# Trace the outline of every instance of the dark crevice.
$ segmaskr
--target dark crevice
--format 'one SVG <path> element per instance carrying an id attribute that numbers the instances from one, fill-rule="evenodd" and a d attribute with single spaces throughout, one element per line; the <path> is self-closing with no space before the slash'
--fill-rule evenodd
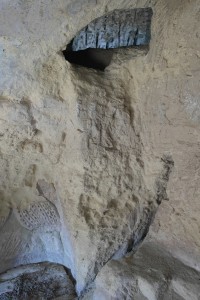
<path id="1" fill-rule="evenodd" d="M 109 50 L 97 49 L 84 49 L 86 50 L 74 51 L 66 51 L 68 50 L 63 51 L 64 56 L 66 60 L 70 62 L 71 64 L 78 65 L 85 67 L 103 71 L 111 62 L 113 56 L 113 52 Z"/>
<path id="2" fill-rule="evenodd" d="M 76 280 L 73 276 L 71 271 L 72 270 L 66 267 L 67 266 L 62 265 L 62 266 L 64 269 L 67 275 L 72 283 L 75 289 L 76 285 Z"/>
<path id="3" fill-rule="evenodd" d="M 134 252 L 136 252 L 141 243 L 143 242 L 147 235 L 149 231 L 150 227 L 154 220 L 154 219 L 157 209 L 158 208 L 151 204 L 153 203 L 149 203 L 149 207 L 144 208 L 144 210 L 142 216 L 141 221 L 130 239 L 129 239 L 127 247 L 127 253 Z M 156 199 L 155 199 L 158 206 L 160 205 L 163 200 L 167 200 L 168 199 L 167 194 L 167 186 L 169 179 L 169 177 L 171 173 L 174 166 L 174 162 L 171 156 L 164 155 L 161 159 L 161 160 L 163 164 L 163 169 L 161 173 L 156 182 Z"/>
<path id="4" fill-rule="evenodd" d="M 151 8 L 141 8 L 143 9 L 116 10 L 106 15 L 94 20 L 84 28 L 80 30 L 71 42 L 67 46 L 63 52 L 65 59 L 72 64 L 103 71 L 108 66 L 109 66 L 115 54 L 122 56 L 124 51 L 128 48 L 131 49 L 134 57 L 134 49 L 137 48 L 148 47 L 151 37 L 151 20 L 153 12 Z"/>
<path id="5" fill-rule="evenodd" d="M 158 206 L 161 204 L 162 200 L 166 200 L 166 190 L 170 175 L 174 166 L 174 161 L 170 155 L 165 155 L 161 158 L 162 164 L 163 162 L 163 167 L 162 171 L 159 176 L 155 187 L 157 191 L 156 194 L 156 201 L 158 205 L 154 205 L 152 201 L 149 201 L 148 206 L 144 208 L 139 221 L 134 230 L 134 231 L 128 240 L 118 249 L 114 255 L 110 257 L 102 264 L 101 268 L 103 267 L 112 260 L 117 260 L 130 255 L 131 254 L 135 254 L 140 246 L 144 241 L 147 236 L 156 214 Z M 100 270 L 97 261 L 94 267 L 94 275 L 88 282 L 85 288 L 81 294 L 81 299 L 93 286 L 93 284 Z M 159 195 L 159 201 L 157 201 L 157 195 Z M 124 252 L 120 249 L 122 247 Z M 121 252 L 120 257 L 118 254 Z"/>

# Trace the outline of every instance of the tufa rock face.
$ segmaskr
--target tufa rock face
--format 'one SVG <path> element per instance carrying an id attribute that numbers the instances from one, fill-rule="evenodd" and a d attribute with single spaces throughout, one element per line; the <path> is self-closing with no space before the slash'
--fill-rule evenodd
<path id="1" fill-rule="evenodd" d="M 199 90 L 199 1 L 167 1 L 162 0 L 144 1 L 115 0 L 97 1 L 87 0 L 29 1 L 7 0 L 0 4 L 0 202 L 0 273 L 4 274 L 9 269 L 13 275 L 9 278 L 1 277 L 0 288 L 3 299 L 10 293 L 17 298 L 32 293 L 31 278 L 37 281 L 36 286 L 45 299 L 58 296 L 52 276 L 64 294 L 68 295 L 68 285 L 74 296 L 74 286 L 80 299 L 159 299 L 198 299 L 199 289 L 200 250 L 199 227 L 200 165 L 199 161 L 200 119 Z M 146 12 L 153 11 L 150 48 L 138 49 L 115 52 L 104 72 L 73 65 L 65 60 L 63 53 L 67 46 L 87 24 L 102 25 L 101 17 L 107 15 L 110 23 L 113 11 L 117 24 L 131 20 L 125 14 L 121 20 L 118 13 L 122 10 L 128 12 L 146 7 Z M 76 281 L 71 280 L 61 265 L 67 267 Z M 12 290 L 5 290 L 7 283 L 12 281 Z M 36 262 L 39 266 L 36 273 L 32 272 Z M 46 268 L 39 263 L 48 262 Z M 21 271 L 15 276 L 18 266 Z M 24 285 L 23 292 L 18 288 Z M 146 21 L 149 25 L 149 14 Z"/>
<path id="2" fill-rule="evenodd" d="M 109 14 L 95 20 L 90 23 L 83 29 L 78 33 L 72 41 L 71 47 L 73 51 L 77 51 L 82 50 L 89 48 L 98 48 L 105 49 L 125 47 L 144 45 L 148 45 L 150 41 L 150 35 L 151 37 L 150 29 L 152 13 L 152 9 L 150 8 L 143 9 L 121 10 L 117 10 Z"/>

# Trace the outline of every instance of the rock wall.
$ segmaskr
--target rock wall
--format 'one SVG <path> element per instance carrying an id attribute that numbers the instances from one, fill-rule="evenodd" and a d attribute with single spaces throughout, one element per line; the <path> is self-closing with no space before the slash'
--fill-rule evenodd
<path id="1" fill-rule="evenodd" d="M 150 41 L 151 34 L 150 29 L 151 25 L 152 9 L 150 8 L 143 9 L 121 10 L 115 10 L 111 13 L 95 20 L 90 23 L 77 34 L 71 43 L 71 47 L 73 51 L 78 51 L 83 50 L 89 48 L 99 48 L 104 49 L 126 47 L 136 46 L 143 45 L 148 45 Z"/>
<path id="2" fill-rule="evenodd" d="M 199 289 L 198 281 L 200 261 L 199 224 L 200 169 L 199 156 L 200 125 L 199 80 L 199 17 L 200 5 L 198 0 L 166 1 L 162 0 L 144 1 L 115 0 L 107 1 L 90 0 L 78 1 L 29 1 L 7 0 L 0 4 L 0 160 L 0 272 L 19 266 L 47 261 L 61 264 L 69 268 L 76 281 L 76 292 L 84 299 L 168 299 L 198 299 Z M 79 31 L 95 19 L 116 9 L 132 9 L 150 6 L 153 11 L 150 48 L 146 55 L 136 52 L 131 59 L 114 60 L 104 72 L 73 66 L 65 60 L 62 52 Z"/>

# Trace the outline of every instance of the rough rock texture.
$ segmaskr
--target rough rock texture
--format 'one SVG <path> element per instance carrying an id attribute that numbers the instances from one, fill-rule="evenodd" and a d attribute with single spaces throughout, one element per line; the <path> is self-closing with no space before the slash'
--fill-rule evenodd
<path id="1" fill-rule="evenodd" d="M 120 261 L 116 260 L 110 261 L 101 271 L 96 278 L 95 283 L 84 296 L 82 299 L 95 299 L 110 300 L 114 299 L 119 300 L 124 299 L 133 300 L 144 300 L 148 299 L 153 300 L 159 299 L 166 300 L 172 299 L 181 300 L 198 300 L 200 295 L 199 274 L 195 269 L 189 266 L 169 253 L 166 248 L 161 246 L 148 237 L 148 238 L 141 247 L 135 254 Z"/>
<path id="2" fill-rule="evenodd" d="M 43 299 L 56 299 L 59 297 L 64 295 L 66 300 L 70 300 L 75 299 L 76 295 L 73 281 L 71 281 L 71 277 L 67 274 L 65 270 L 62 266 L 50 263 L 42 263 L 38 264 L 27 265 L 10 270 L 5 273 L 0 275 L 0 300 L 17 299 L 36 299 L 34 300 Z"/>
<path id="3" fill-rule="evenodd" d="M 110 63 L 119 65 L 123 62 L 133 58 L 138 55 L 145 55 L 148 51 L 151 35 L 151 28 L 152 8 L 143 8 L 141 9 L 119 10 L 115 10 L 109 14 L 105 15 L 90 22 L 87 26 L 77 33 L 73 40 L 68 44 L 65 51 L 63 51 L 65 58 L 68 62 L 86 67 L 104 71 L 110 64 Z"/>
<path id="4" fill-rule="evenodd" d="M 200 248 L 200 217 L 199 213 L 200 181 L 200 139 L 199 68 L 200 4 L 198 0 L 155 0 L 151 1 L 109 0 L 78 0 L 34 1 L 8 0 L 0 2 L 0 170 L 0 273 L 17 266 L 47 261 L 59 263 L 69 268 L 77 282 L 76 289 L 83 299 L 93 299 L 157 299 L 199 299 Z M 132 58 L 119 64 L 115 61 L 103 72 L 74 66 L 66 62 L 62 52 L 78 32 L 93 20 L 118 9 L 132 9 L 152 6 L 153 11 L 150 49 L 146 56 L 138 54 Z M 140 247 L 140 243 L 145 237 L 155 215 L 155 219 L 149 235 Z"/>
<path id="5" fill-rule="evenodd" d="M 107 49 L 114 48 L 135 46 L 144 45 L 148 45 L 150 41 L 151 34 L 150 29 L 152 13 L 152 8 L 145 8 L 143 9 L 121 10 L 117 10 L 109 14 L 99 18 L 95 20 L 90 23 L 77 34 L 73 40 L 71 47 L 73 51 L 77 51 L 82 50 L 89 48 L 98 48 Z"/>
<path id="6" fill-rule="evenodd" d="M 47 184 L 46 180 L 39 180 L 35 187 L 38 195 L 31 194 L 31 190 L 29 184 L 25 183 L 25 187 L 19 191 L 15 191 L 15 207 L 9 208 L 9 214 L 5 215 L 4 220 L 1 226 L 0 236 L 1 244 L 0 250 L 1 264 L 0 266 L 1 272 L 13 267 L 26 263 L 41 261 L 53 261 L 59 263 L 63 263 L 64 252 L 62 240 L 62 231 L 61 218 L 59 212 L 59 205 L 54 186 L 51 184 Z M 28 175 L 24 181 L 29 183 Z"/>

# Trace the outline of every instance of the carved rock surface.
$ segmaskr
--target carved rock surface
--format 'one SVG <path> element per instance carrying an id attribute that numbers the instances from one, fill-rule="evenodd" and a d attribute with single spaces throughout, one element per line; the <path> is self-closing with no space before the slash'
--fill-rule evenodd
<path id="1" fill-rule="evenodd" d="M 70 277 L 62 266 L 50 263 L 43 263 L 37 264 L 28 265 L 10 270 L 5 273 L 0 275 L 0 300 L 17 299 L 22 299 L 26 300 L 31 299 L 52 299 L 57 298 L 64 295 L 66 300 L 70 300 L 75 299 L 76 295 L 75 291 L 74 282 L 72 282 Z"/>
<path id="2" fill-rule="evenodd" d="M 97 48 L 106 49 L 115 48 L 136 46 L 149 44 L 151 35 L 150 31 L 152 12 L 152 8 L 146 8 L 142 9 L 122 10 L 117 10 L 109 14 L 99 18 L 95 20 L 90 23 L 76 35 L 72 42 L 72 50 L 75 51 L 83 50 L 89 48 Z"/>
<path id="3" fill-rule="evenodd" d="M 140 297 L 158 300 L 165 292 L 152 293 L 152 286 L 163 291 L 166 286 L 175 299 L 197 299 L 198 289 L 197 281 L 200 271 L 200 216 L 199 212 L 200 184 L 200 151 L 199 58 L 199 17 L 200 1 L 130 0 L 60 0 L 56 1 L 38 0 L 31 1 L 8 0 L 0 2 L 0 233 L 0 274 L 11 268 L 47 261 L 60 264 L 70 269 L 76 283 L 76 289 L 80 299 L 91 295 L 92 299 L 117 299 L 117 292 L 121 299 Z M 129 60 L 117 59 L 102 72 L 72 65 L 63 57 L 63 51 L 81 29 L 103 16 L 122 10 L 131 10 L 150 7 L 153 12 L 151 23 L 151 40 L 148 52 L 128 52 Z M 161 259 L 156 260 L 154 250 L 159 249 Z M 174 275 L 173 263 L 182 271 Z M 184 289 L 188 284 L 188 295 Z"/>

